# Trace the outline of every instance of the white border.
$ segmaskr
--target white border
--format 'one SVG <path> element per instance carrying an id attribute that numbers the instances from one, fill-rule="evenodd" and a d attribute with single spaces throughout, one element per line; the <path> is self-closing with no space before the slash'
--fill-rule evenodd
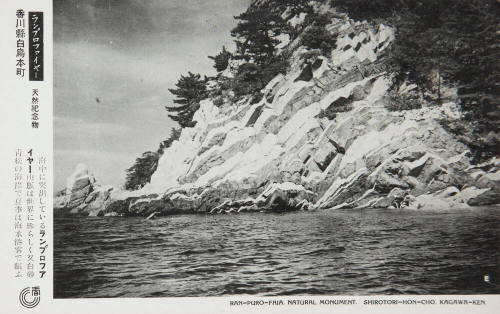
<path id="1" fill-rule="evenodd" d="M 385 313 L 496 313 L 500 307 L 500 295 L 430 296 L 322 296 L 266 297 L 244 296 L 185 298 L 168 298 L 52 299 L 52 255 L 53 243 L 51 214 L 52 210 L 53 139 L 52 120 L 53 94 L 53 57 L 52 0 L 3 0 L 0 4 L 0 80 L 0 234 L 2 240 L 0 259 L 0 313 L 10 314 L 19 313 L 47 313 L 60 314 L 137 313 L 251 313 L 255 312 L 278 313 L 352 313 L 356 312 Z M 49 196 L 47 221 L 50 250 L 48 256 L 50 269 L 44 280 L 18 280 L 14 279 L 13 260 L 13 242 L 14 234 L 12 205 L 14 201 L 13 184 L 14 153 L 17 148 L 32 148 L 48 157 L 49 175 L 47 192 Z M 29 82 L 27 78 L 22 80 L 15 76 L 15 11 L 19 8 L 44 12 L 45 78 L 44 82 Z M 439 300 L 484 300 L 487 305 L 362 305 L 365 299 L 400 300 L 434 300 L 439 304 Z M 18 295 L 22 288 L 38 284 L 41 288 L 41 303 L 33 309 L 22 308 L 18 300 Z M 41 92 L 41 127 L 36 131 L 29 126 L 31 89 L 38 87 Z M 316 300 L 316 304 L 325 299 L 357 299 L 357 305 L 287 305 L 288 300 Z M 247 305 L 231 306 L 229 301 L 251 301 L 254 300 L 283 300 L 285 305 Z"/>

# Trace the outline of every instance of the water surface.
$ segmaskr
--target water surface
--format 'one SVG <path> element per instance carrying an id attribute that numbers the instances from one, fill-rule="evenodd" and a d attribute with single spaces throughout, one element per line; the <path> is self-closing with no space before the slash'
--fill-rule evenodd
<path id="1" fill-rule="evenodd" d="M 500 271 L 500 207 L 445 211 L 369 209 L 359 210 L 331 210 L 277 214 L 263 213 L 220 215 L 178 215 L 156 219 L 108 217 L 56 217 L 54 223 L 55 240 L 54 261 L 54 294 L 55 298 L 206 296 L 250 294 L 261 295 L 356 295 L 379 294 L 477 294 L 500 293 L 498 282 Z M 484 281 L 484 275 L 489 275 L 490 283 Z"/>

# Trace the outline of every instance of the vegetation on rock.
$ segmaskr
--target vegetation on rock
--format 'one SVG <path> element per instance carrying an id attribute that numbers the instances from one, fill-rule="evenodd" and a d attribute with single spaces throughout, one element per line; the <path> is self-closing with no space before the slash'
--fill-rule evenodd
<path id="1" fill-rule="evenodd" d="M 393 44 L 392 55 L 395 66 L 393 70 L 398 74 L 397 82 L 408 80 L 416 83 L 423 93 L 434 95 L 433 99 L 439 103 L 443 101 L 441 91 L 443 83 L 457 87 L 459 104 L 463 114 L 463 119 L 455 124 L 455 131 L 472 150 L 477 162 L 498 154 L 500 117 L 499 101 L 500 97 L 499 76 L 500 70 L 498 60 L 500 51 L 496 38 L 497 22 L 496 17 L 500 11 L 500 2 L 491 0 L 473 0 L 469 1 L 449 0 L 332 0 L 332 5 L 344 10 L 354 19 L 374 21 L 381 20 L 394 26 L 396 30 L 396 39 Z"/>
<path id="2" fill-rule="evenodd" d="M 178 122 L 181 127 L 193 127 L 195 124 L 192 119 L 194 114 L 199 108 L 199 102 L 203 99 L 207 97 L 207 79 L 206 77 L 202 79 L 200 74 L 196 74 L 189 72 L 187 76 L 182 75 L 175 85 L 177 89 L 169 89 L 170 92 L 177 97 L 173 102 L 180 105 L 175 107 L 165 106 L 168 111 L 176 114 L 169 114 L 169 117 Z"/>
<path id="3" fill-rule="evenodd" d="M 159 158 L 163 155 L 165 149 L 171 146 L 173 142 L 179 139 L 181 132 L 179 129 L 172 129 L 171 133 L 169 138 L 160 143 L 159 147 L 156 152 L 149 151 L 144 153 L 136 159 L 134 164 L 126 170 L 126 181 L 123 187 L 127 190 L 137 190 L 141 188 L 145 185 L 150 182 L 152 174 L 157 170 Z"/>
<path id="4" fill-rule="evenodd" d="M 231 55 L 231 53 L 230 52 L 226 50 L 225 46 L 223 46 L 223 50 L 218 54 L 215 56 L 209 56 L 210 59 L 214 60 L 214 68 L 215 68 L 217 72 L 221 72 L 227 69 Z"/>
<path id="5" fill-rule="evenodd" d="M 170 117 L 179 123 L 181 127 L 194 127 L 193 114 L 199 107 L 199 101 L 210 96 L 220 107 L 225 103 L 233 103 L 247 95 L 252 104 L 262 100 L 261 90 L 276 75 L 287 71 L 290 52 L 286 47 L 277 48 L 281 43 L 280 35 L 288 35 L 291 41 L 300 37 L 300 44 L 314 51 L 318 50 L 327 57 L 336 45 L 336 35 L 328 30 L 328 25 L 339 12 L 345 12 L 353 20 L 366 20 L 374 24 L 385 23 L 394 27 L 396 37 L 386 58 L 390 59 L 390 70 L 395 73 L 395 89 L 404 82 L 416 83 L 420 95 L 414 99 L 396 95 L 389 103 L 390 110 L 401 110 L 419 108 L 423 101 L 439 104 L 445 101 L 442 90 L 444 85 L 456 87 L 458 92 L 458 101 L 464 117 L 448 128 L 459 135 L 475 154 L 475 160 L 480 161 L 498 154 L 498 136 L 500 120 L 498 63 L 499 51 L 496 39 L 496 16 L 500 11 L 498 2 L 491 0 L 473 0 L 469 1 L 447 0 L 330 0 L 330 6 L 334 9 L 329 11 L 317 11 L 318 5 L 322 5 L 322 1 L 286 0 L 255 1 L 244 13 L 235 17 L 237 25 L 231 32 L 236 44 L 236 50 L 230 53 L 224 46 L 220 53 L 209 58 L 214 59 L 214 67 L 218 73 L 217 77 L 202 79 L 200 75 L 181 76 L 174 89 L 169 90 L 178 98 L 173 101 L 181 106 L 165 108 L 171 113 Z M 305 20 L 292 26 L 291 19 L 305 14 Z M 222 75 L 227 68 L 233 74 L 229 77 Z M 211 88 L 206 87 L 211 81 Z"/>

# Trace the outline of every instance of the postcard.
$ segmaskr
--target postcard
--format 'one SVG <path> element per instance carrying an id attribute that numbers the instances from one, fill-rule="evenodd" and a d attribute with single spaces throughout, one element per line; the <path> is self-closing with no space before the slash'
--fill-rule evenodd
<path id="1" fill-rule="evenodd" d="M 0 313 L 465 313 L 493 313 L 500 305 L 500 129 L 497 1 L 303 0 L 7 0 L 1 4 L 0 103 L 1 302 Z"/>

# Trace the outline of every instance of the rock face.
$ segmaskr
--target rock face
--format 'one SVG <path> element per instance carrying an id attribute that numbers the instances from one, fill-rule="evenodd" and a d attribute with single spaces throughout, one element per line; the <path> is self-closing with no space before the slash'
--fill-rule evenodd
<path id="1" fill-rule="evenodd" d="M 58 194 L 54 200 L 54 209 L 60 214 L 68 213 L 94 216 L 103 215 L 105 207 L 111 202 L 110 194 L 113 189 L 112 185 L 103 187 L 98 184 L 94 176 L 89 170 L 87 166 L 83 164 L 78 164 L 72 175 L 67 179 L 66 188 L 58 193 Z"/>
<path id="2" fill-rule="evenodd" d="M 388 92 L 393 74 L 387 71 L 388 55 L 386 50 L 394 39 L 394 30 L 382 24 L 376 27 L 338 17 L 327 27 L 338 36 L 336 46 L 329 57 L 320 56 L 310 61 L 310 51 L 303 47 L 296 48 L 291 59 L 291 69 L 287 74 L 275 77 L 262 92 L 264 96 L 257 104 L 251 104 L 251 97 L 238 103 L 217 107 L 209 100 L 203 100 L 194 116 L 196 127 L 183 129 L 179 140 L 166 149 L 150 182 L 139 191 L 129 192 L 96 187 L 94 178 L 81 169 L 71 179 L 60 207 L 91 214 L 110 213 L 147 216 L 155 212 L 166 214 L 193 212 L 212 213 L 225 213 L 247 211 L 374 207 L 448 208 L 498 203 L 500 170 L 498 158 L 483 165 L 471 166 L 467 148 L 440 126 L 439 119 L 457 119 L 457 105 L 451 102 L 443 105 L 403 111 L 387 111 Z M 306 76 L 303 69 L 307 69 L 307 80 L 296 78 Z M 298 40 L 289 44 L 296 47 Z"/>

